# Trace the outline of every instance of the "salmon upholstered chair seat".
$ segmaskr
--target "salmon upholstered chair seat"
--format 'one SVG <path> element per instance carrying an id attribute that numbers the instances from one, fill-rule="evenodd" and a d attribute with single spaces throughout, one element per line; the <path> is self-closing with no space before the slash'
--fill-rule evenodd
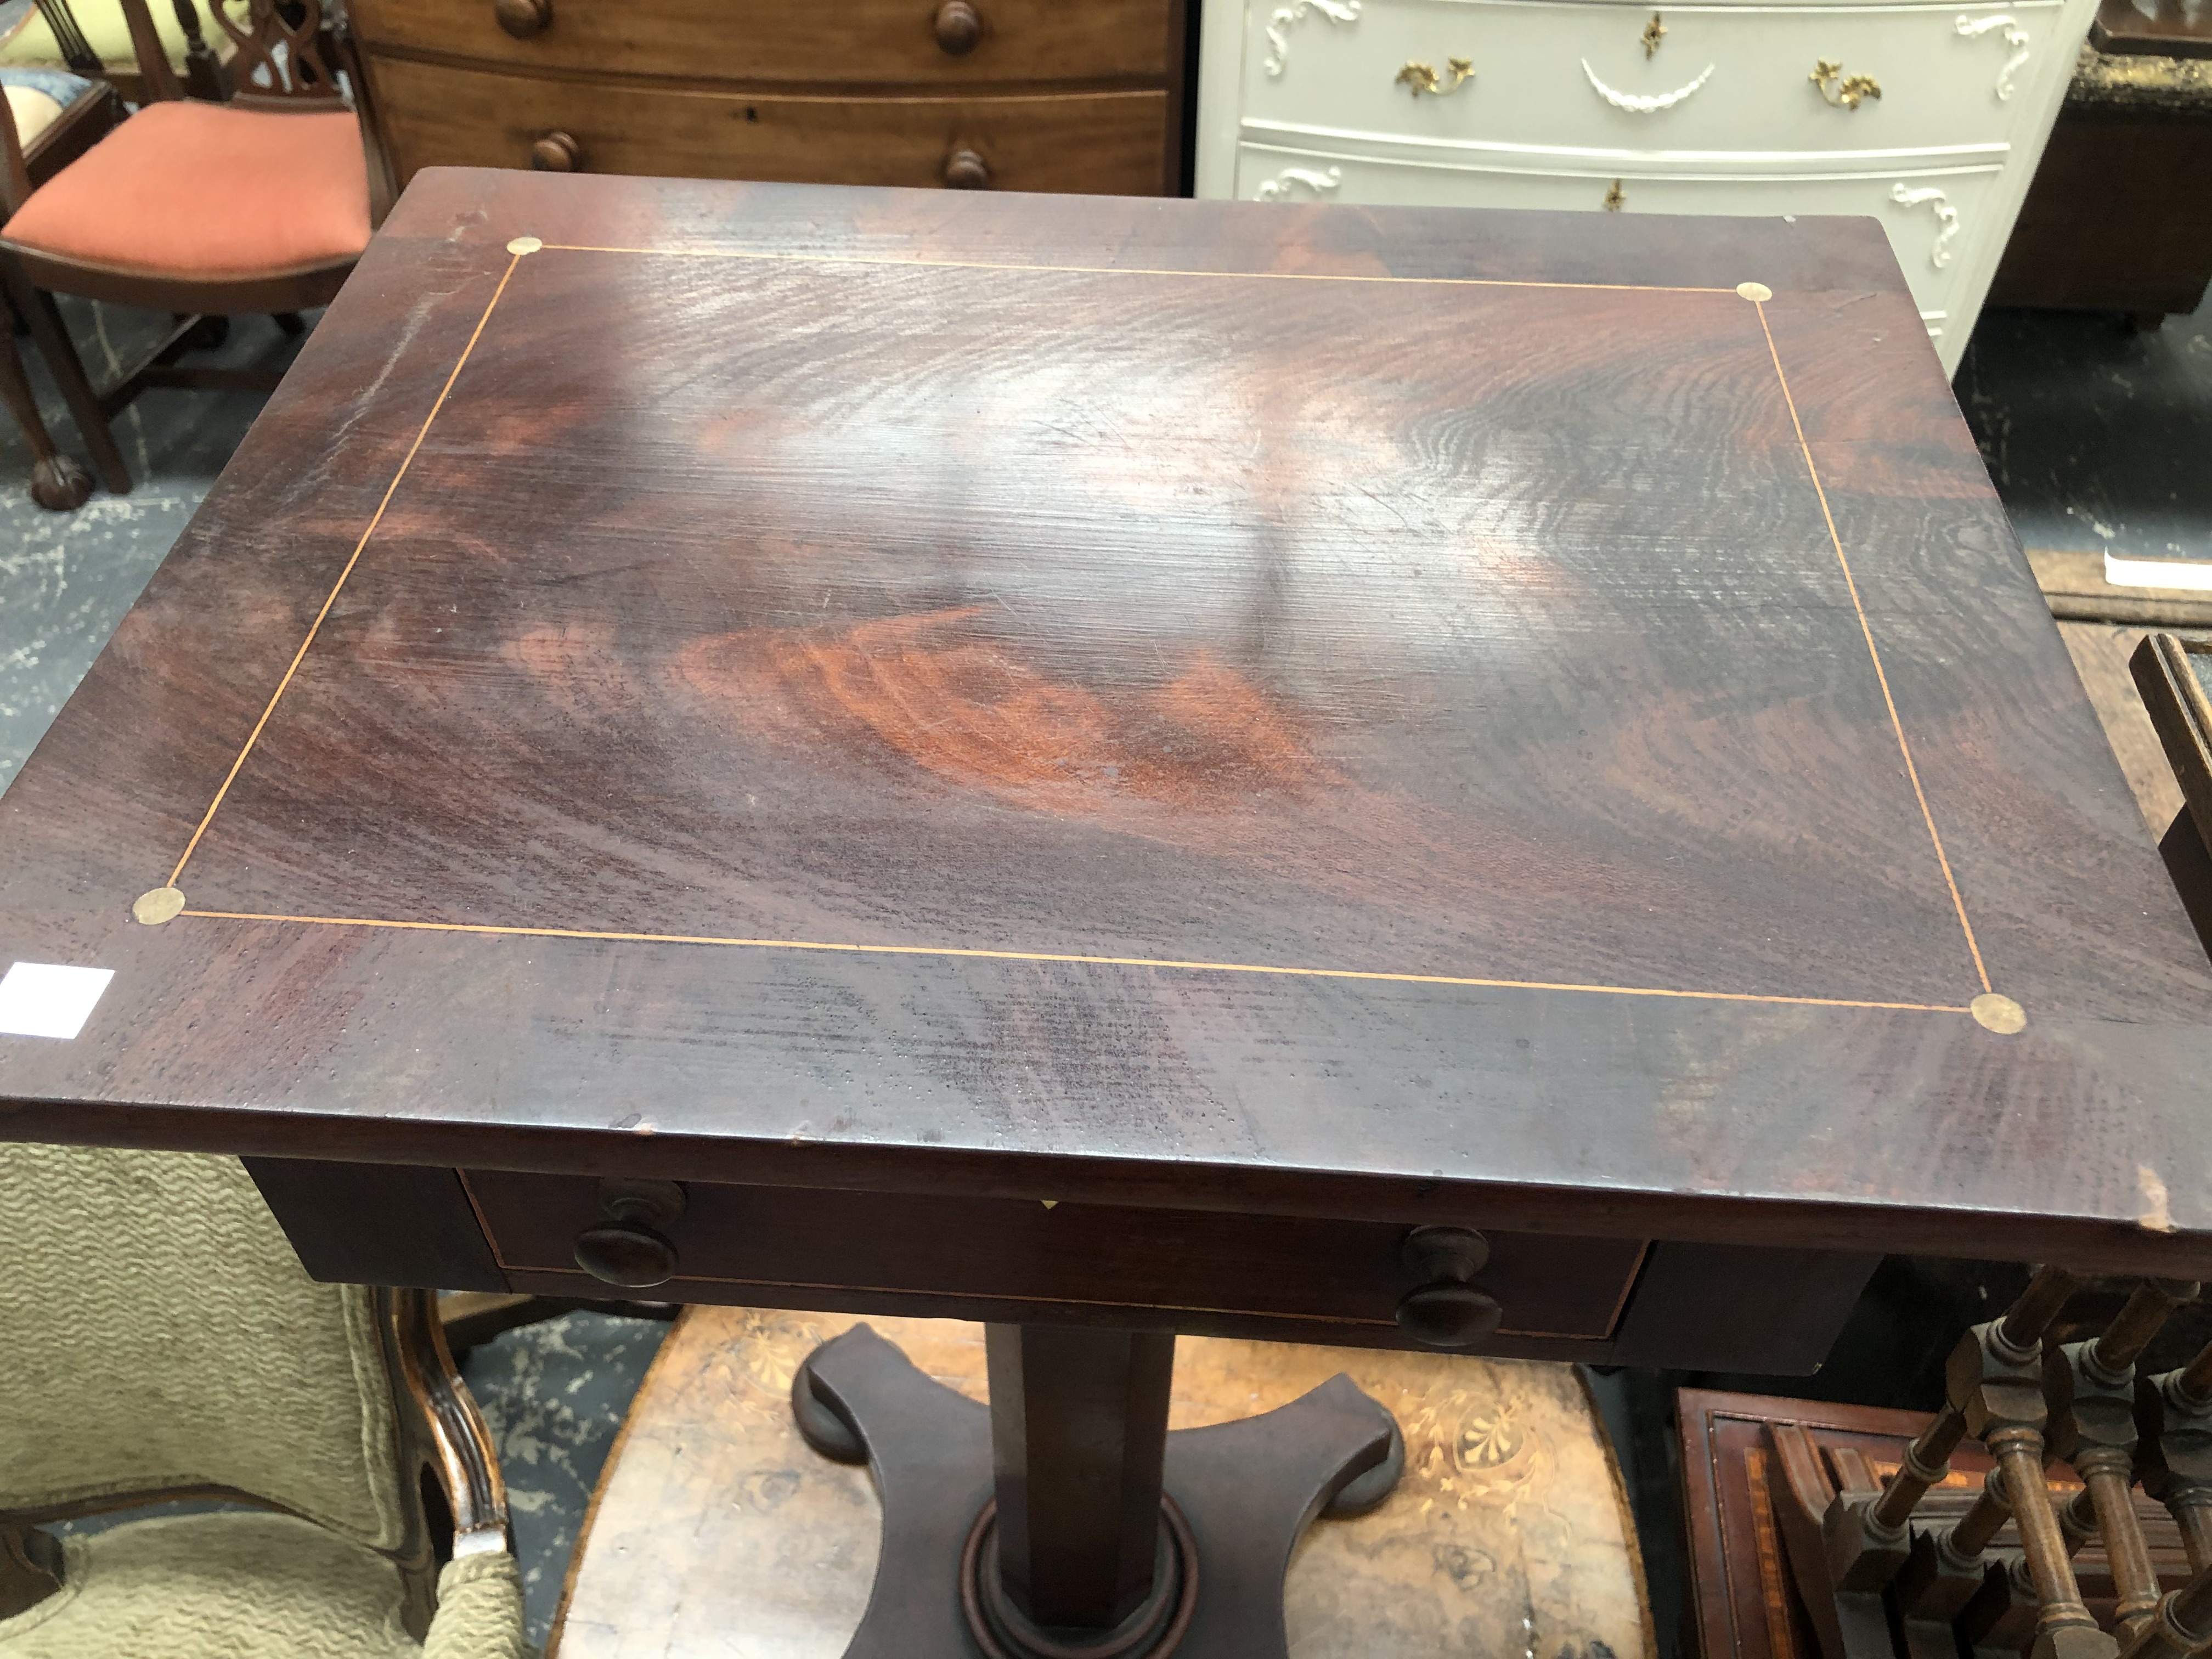
<path id="1" fill-rule="evenodd" d="M 294 113 L 172 100 L 149 103 L 29 197 L 0 231 L 0 239 L 25 252 L 153 276 L 201 280 L 240 279 L 309 270 L 357 258 L 371 231 L 368 173 L 358 124 L 350 110 Z"/>

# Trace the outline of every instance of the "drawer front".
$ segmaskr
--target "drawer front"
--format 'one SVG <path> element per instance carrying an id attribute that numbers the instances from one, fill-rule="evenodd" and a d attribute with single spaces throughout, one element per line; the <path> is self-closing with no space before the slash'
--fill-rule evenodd
<path id="1" fill-rule="evenodd" d="M 990 186 L 1019 191 L 1156 195 L 1163 190 L 1170 114 L 1164 91 L 993 98 L 793 97 L 665 90 L 503 75 L 385 58 L 369 65 L 380 121 L 402 184 L 422 166 L 529 167 L 538 140 L 564 134 L 577 170 L 634 175 L 928 186 L 944 184 L 948 160 L 958 149 L 982 157 Z"/>
<path id="2" fill-rule="evenodd" d="M 673 1299 L 802 1307 L 913 1307 L 908 1298 L 932 1298 L 932 1311 L 1015 1321 L 1071 1309 L 1102 1322 L 1205 1328 L 1221 1316 L 1282 1323 L 1284 1336 L 1304 1340 L 1316 1324 L 1334 1327 L 1346 1340 L 1398 1342 L 1395 1305 L 1414 1284 L 1398 1258 L 1407 1229 L 1397 1224 L 1120 1208 L 1083 1204 L 687 1184 L 684 1213 L 665 1229 L 679 1255 L 676 1278 L 651 1295 Z M 1645 1250 L 1640 1242 L 1491 1233 L 1491 1260 L 1474 1282 L 1504 1307 L 1500 1339 L 1602 1342 L 1612 1336 Z M 574 1241 L 601 1219 L 599 1183 L 589 1178 L 471 1170 L 464 1177 L 508 1282 L 533 1288 L 543 1276 L 578 1277 Z"/>
<path id="3" fill-rule="evenodd" d="M 1991 223 L 1999 206 L 1999 167 L 1788 177 L 1510 170 L 1407 160 L 1306 154 L 1245 143 L 1237 155 L 1236 195 L 1242 199 L 1342 201 L 1371 204 L 1432 205 L 1602 211 L 1612 198 L 1622 212 L 1760 216 L 1833 215 L 1871 216 L 1881 222 L 1931 334 L 1940 339 L 1960 277 L 1975 269 L 1978 251 L 1990 235 L 2002 237 L 2008 227 Z"/>
<path id="4" fill-rule="evenodd" d="M 974 45 L 951 52 L 939 40 L 939 0 L 840 0 L 834 5 L 737 4 L 736 0 L 509 0 L 509 15 L 546 21 L 520 39 L 501 27 L 492 0 L 356 0 L 349 9 L 356 36 L 366 44 L 556 73 L 716 80 L 960 84 L 1002 81 L 1158 79 L 1170 70 L 1171 5 L 1164 0 L 968 0 L 976 27 Z M 957 45 L 963 37 L 948 17 L 948 38 Z"/>
<path id="5" fill-rule="evenodd" d="M 2045 107 L 2049 80 L 2070 68 L 2071 45 L 2058 39 L 2063 9 L 2057 3 L 2010 7 L 1665 7 L 1658 49 L 1647 58 L 1642 33 L 1654 15 L 1649 6 L 1503 0 L 1246 0 L 1240 112 L 1245 120 L 1370 137 L 1646 152 L 1843 153 L 2002 145 Z M 1418 94 L 1399 76 L 1411 61 L 1437 71 L 1441 94 Z M 1869 76 L 1881 93 L 1839 107 L 1845 76 Z M 1825 94 L 1808 77 L 1823 58 L 1841 64 Z M 1451 90 L 1454 57 L 1471 63 L 1474 77 Z"/>

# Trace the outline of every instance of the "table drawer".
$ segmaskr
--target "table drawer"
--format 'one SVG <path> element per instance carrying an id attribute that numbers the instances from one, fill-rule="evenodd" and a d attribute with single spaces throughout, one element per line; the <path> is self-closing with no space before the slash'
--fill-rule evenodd
<path id="1" fill-rule="evenodd" d="M 968 0 L 980 27 L 973 47 L 954 53 L 939 44 L 937 25 L 940 0 L 841 0 L 835 5 L 743 4 L 729 0 L 507 0 L 510 14 L 545 18 L 535 32 L 520 39 L 500 26 L 492 0 L 355 0 L 349 10 L 356 35 L 368 45 L 458 57 L 528 70 L 709 80 L 915 83 L 1161 77 L 1169 69 L 1170 0 Z"/>
<path id="2" fill-rule="evenodd" d="M 835 1291 L 878 1307 L 907 1297 L 939 1298 L 963 1316 L 1018 1319 L 1059 1306 L 1132 1322 L 1204 1323 L 1211 1315 L 1284 1322 L 1287 1336 L 1319 1322 L 1395 1340 L 1395 1308 L 1413 1283 L 1399 1258 L 1404 1225 L 1195 1212 L 1133 1211 L 1096 1205 L 686 1183 L 683 1213 L 664 1230 L 678 1250 L 677 1276 L 653 1294 L 676 1299 L 818 1307 Z M 1492 1232 L 1489 1262 L 1474 1282 L 1504 1307 L 1499 1339 L 1606 1340 L 1612 1335 L 1646 1249 L 1638 1242 Z M 535 1274 L 576 1277 L 575 1238 L 603 1220 L 600 1183 L 591 1178 L 472 1170 L 463 1176 L 508 1282 L 528 1289 Z"/>
<path id="3" fill-rule="evenodd" d="M 696 92 L 507 75 L 386 58 L 370 63 L 380 121 L 402 184 L 422 166 L 531 167 L 534 143 L 562 134 L 575 170 L 637 175 L 932 186 L 944 183 L 949 158 L 962 149 L 981 156 L 990 186 L 1017 191 L 1156 195 L 1163 189 L 1169 118 L 1167 94 L 1152 91 L 1008 97 L 812 97 Z"/>
<path id="4" fill-rule="evenodd" d="M 1665 8 L 1660 47 L 1647 58 L 1642 33 L 1653 15 L 1649 7 L 1610 3 L 1531 3 L 1525 0 L 1247 0 L 1243 28 L 1242 116 L 1350 135 L 1644 152 L 1826 153 L 1918 150 L 2007 143 L 2019 118 L 2044 106 L 2034 88 L 2069 67 L 2074 43 L 2057 39 L 2060 6 L 1891 8 L 1886 6 Z M 1870 76 L 1881 92 L 1846 108 L 1830 102 L 1808 77 L 1821 59 L 1842 65 L 1828 94 L 1841 94 L 1841 76 Z M 1397 76 L 1414 60 L 1437 70 L 1443 95 L 1418 94 Z M 1474 78 L 1450 91 L 1452 58 L 1471 62 Z"/>
<path id="5" fill-rule="evenodd" d="M 1999 209 L 1999 167 L 1917 167 L 1839 174 L 1748 176 L 1723 173 L 1617 173 L 1589 168 L 1583 157 L 1554 154 L 1547 168 L 1502 168 L 1441 160 L 1328 155 L 1245 143 L 1238 149 L 1234 193 L 1242 199 L 1342 201 L 1373 204 L 1604 210 L 1611 198 L 1621 212 L 1755 216 L 1870 216 L 1882 223 L 1930 333 L 1940 333 L 1952 305 L 1957 276 L 1976 268 L 1976 250 L 1983 238 L 2006 229 L 1991 222 Z"/>

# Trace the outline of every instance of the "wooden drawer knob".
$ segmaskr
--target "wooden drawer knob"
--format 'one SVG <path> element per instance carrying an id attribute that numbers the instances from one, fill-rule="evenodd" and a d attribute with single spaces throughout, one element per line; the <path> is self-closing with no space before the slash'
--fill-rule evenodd
<path id="1" fill-rule="evenodd" d="M 535 142 L 532 148 L 532 164 L 537 170 L 565 173 L 579 171 L 580 164 L 580 147 L 572 135 L 556 131 L 547 134 Z"/>
<path id="2" fill-rule="evenodd" d="M 530 39 L 544 31 L 552 22 L 552 0 L 492 0 L 495 15 L 500 27 L 514 38 Z"/>
<path id="3" fill-rule="evenodd" d="M 1494 1298 L 1474 1288 L 1469 1282 L 1488 1261 L 1489 1247 L 1480 1233 L 1460 1227 L 1419 1227 L 1409 1233 L 1401 1247 L 1401 1261 L 1419 1284 L 1400 1301 L 1395 1312 L 1396 1322 L 1407 1334 L 1426 1346 L 1462 1349 L 1480 1342 L 1499 1328 L 1503 1309 Z"/>
<path id="4" fill-rule="evenodd" d="M 684 1190 L 677 1182 L 610 1178 L 599 1183 L 603 1221 L 579 1233 L 574 1249 L 574 1260 L 584 1271 L 605 1283 L 629 1288 L 646 1288 L 663 1284 L 674 1276 L 678 1266 L 678 1250 L 663 1231 L 682 1215 L 685 1202 Z"/>
<path id="5" fill-rule="evenodd" d="M 935 40 L 946 55 L 961 56 L 971 52 L 980 41 L 981 28 L 981 15 L 969 0 L 945 0 L 935 13 L 933 25 Z"/>
<path id="6" fill-rule="evenodd" d="M 968 148 L 957 148 L 948 155 L 943 171 L 943 181 L 946 187 L 957 189 L 983 189 L 990 186 L 991 176 L 988 164 L 981 155 Z"/>

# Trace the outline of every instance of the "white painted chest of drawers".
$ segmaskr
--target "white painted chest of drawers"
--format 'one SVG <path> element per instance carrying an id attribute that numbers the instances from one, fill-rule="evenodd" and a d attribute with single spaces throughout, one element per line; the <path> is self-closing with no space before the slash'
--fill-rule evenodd
<path id="1" fill-rule="evenodd" d="M 1615 0 L 1204 0 L 1196 180 L 1200 197 L 1747 215 L 1863 214 L 1883 222 L 1947 371 L 1955 369 L 2067 86 L 2096 0 L 2023 0 L 2013 4 L 1727 3 L 1652 7 Z"/>

